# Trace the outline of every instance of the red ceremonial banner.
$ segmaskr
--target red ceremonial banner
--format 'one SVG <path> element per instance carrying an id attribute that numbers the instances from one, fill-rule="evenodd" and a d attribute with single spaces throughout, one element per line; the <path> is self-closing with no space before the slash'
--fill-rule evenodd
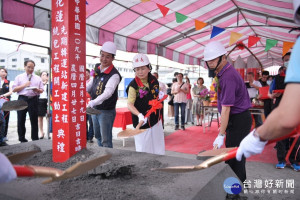
<path id="1" fill-rule="evenodd" d="M 86 15 L 86 2 L 82 0 L 59 0 L 55 1 L 52 1 L 52 28 L 51 32 L 52 36 L 52 66 L 52 99 L 53 111 L 52 115 L 53 119 L 53 162 L 63 162 L 67 160 L 73 155 L 86 147 L 86 92 L 85 69 L 86 60 L 85 55 L 86 49 L 86 29 L 85 25 Z"/>

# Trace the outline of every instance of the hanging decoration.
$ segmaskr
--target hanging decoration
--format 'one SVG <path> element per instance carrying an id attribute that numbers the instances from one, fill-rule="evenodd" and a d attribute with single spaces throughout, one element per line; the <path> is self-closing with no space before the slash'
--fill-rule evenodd
<path id="1" fill-rule="evenodd" d="M 268 51 L 278 43 L 278 40 L 268 39 L 266 40 L 266 44 L 265 51 L 267 52 Z"/>
<path id="2" fill-rule="evenodd" d="M 160 10 L 164 17 L 166 16 L 169 10 L 170 9 L 162 5 L 158 4 L 156 4 L 157 6 Z"/>
<path id="3" fill-rule="evenodd" d="M 241 42 L 237 42 L 244 34 L 239 33 L 230 31 L 231 35 L 230 36 L 229 46 L 230 46 L 235 43 L 237 44 L 238 49 L 239 49 L 243 50 L 246 46 Z M 210 38 L 211 39 L 225 31 L 227 29 L 214 26 L 213 27 Z M 266 39 L 266 45 L 265 49 L 266 53 L 268 51 L 278 43 L 278 40 L 272 39 Z M 283 41 L 283 50 L 282 54 L 284 55 L 293 47 L 294 43 L 295 42 L 291 42 Z M 178 12 L 174 11 L 175 13 L 176 21 L 177 23 L 181 23 L 185 21 L 189 17 Z M 253 36 L 249 36 L 248 39 L 248 48 L 249 48 L 256 44 L 261 38 L 259 37 Z M 202 21 L 197 20 L 193 20 L 195 21 L 195 28 L 196 30 L 200 30 L 207 26 L 208 24 Z M 156 3 L 157 6 L 160 10 L 164 18 L 167 15 L 170 9 L 160 4 Z M 153 0 L 139 0 L 144 3 L 148 2 Z"/>
<path id="4" fill-rule="evenodd" d="M 176 17 L 176 21 L 177 23 L 181 23 L 187 19 L 188 17 L 180 13 L 176 12 L 175 13 Z"/>
<path id="5" fill-rule="evenodd" d="M 284 40 L 283 45 L 283 49 L 282 56 L 283 56 L 293 47 L 294 43 L 295 42 L 285 42 Z"/>
<path id="6" fill-rule="evenodd" d="M 244 35 L 236 32 L 231 32 L 230 41 L 229 42 L 229 46 L 230 46 L 240 39 L 240 38 Z"/>
<path id="7" fill-rule="evenodd" d="M 224 28 L 220 28 L 216 26 L 213 26 L 213 27 L 210 39 L 218 35 L 224 31 L 226 30 Z"/>
<path id="8" fill-rule="evenodd" d="M 236 45 L 238 49 L 243 50 L 245 49 L 245 46 L 241 40 L 239 43 L 238 41 Z"/>
<path id="9" fill-rule="evenodd" d="M 207 23 L 197 20 L 195 20 L 195 28 L 196 30 L 200 30 L 206 26 L 207 24 Z"/>
<path id="10" fill-rule="evenodd" d="M 256 44 L 261 38 L 260 37 L 250 36 L 249 35 L 248 42 L 248 48 L 249 48 Z"/>

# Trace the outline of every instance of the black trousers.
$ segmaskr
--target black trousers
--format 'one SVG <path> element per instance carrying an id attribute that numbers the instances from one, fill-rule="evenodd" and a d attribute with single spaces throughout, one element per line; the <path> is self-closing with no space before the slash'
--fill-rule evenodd
<path id="1" fill-rule="evenodd" d="M 19 141 L 21 141 L 21 142 L 25 140 L 26 126 L 25 128 L 26 117 L 27 111 L 29 114 L 31 125 L 31 139 L 33 140 L 37 140 L 39 139 L 38 134 L 38 96 L 34 96 L 33 98 L 26 97 L 28 96 L 19 95 L 18 100 L 23 100 L 27 102 L 28 104 L 28 108 L 25 109 L 20 111 L 17 111 L 18 125 L 18 131 Z"/>
<path id="2" fill-rule="evenodd" d="M 278 162 L 286 162 L 285 158 L 288 151 L 289 151 L 290 147 L 290 146 L 294 140 L 294 138 L 289 138 L 282 140 L 276 143 L 277 152 L 277 156 Z M 295 145 L 289 157 L 289 160 L 291 164 L 298 164 L 299 160 L 298 158 L 297 160 L 297 156 L 299 159 L 299 155 L 300 153 L 298 149 L 299 148 L 300 138 L 298 138 L 298 140 Z"/>
<path id="3" fill-rule="evenodd" d="M 251 115 L 249 110 L 248 110 L 241 113 L 237 114 L 230 115 L 228 125 L 226 131 L 226 142 L 225 140 L 226 147 L 238 147 L 240 143 L 244 138 L 244 137 L 248 135 L 251 129 L 252 121 Z M 243 183 L 246 179 L 246 170 L 245 166 L 246 160 L 244 156 L 241 161 L 237 161 L 236 159 L 232 159 L 226 162 L 231 168 Z"/>
<path id="4" fill-rule="evenodd" d="M 2 136 L 7 137 L 8 126 L 10 115 L 10 111 L 4 111 L 5 122 L 5 126 L 4 135 Z"/>
<path id="5" fill-rule="evenodd" d="M 265 99 L 264 102 L 264 114 L 266 119 L 267 117 L 271 112 L 272 110 L 272 100 L 270 99 Z"/>

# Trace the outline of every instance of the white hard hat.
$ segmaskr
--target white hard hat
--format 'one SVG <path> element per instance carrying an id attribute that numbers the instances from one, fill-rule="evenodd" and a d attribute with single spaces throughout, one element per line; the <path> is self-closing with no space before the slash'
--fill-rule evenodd
<path id="1" fill-rule="evenodd" d="M 133 69 L 138 68 L 136 67 L 146 66 L 151 63 L 149 61 L 149 60 L 147 56 L 143 54 L 136 54 L 138 55 L 134 56 L 133 61 Z"/>
<path id="2" fill-rule="evenodd" d="M 109 41 L 107 42 L 105 42 L 102 47 L 101 50 L 102 51 L 112 54 L 116 55 L 116 46 L 113 42 Z"/>
<path id="3" fill-rule="evenodd" d="M 227 53 L 227 52 L 223 45 L 218 41 L 213 41 L 209 43 L 205 46 L 204 51 L 204 56 L 203 60 L 205 61 L 209 61 L 214 59 Z"/>
<path id="4" fill-rule="evenodd" d="M 295 0 L 293 1 L 294 13 L 294 19 L 296 23 L 300 24 L 300 0 Z"/>

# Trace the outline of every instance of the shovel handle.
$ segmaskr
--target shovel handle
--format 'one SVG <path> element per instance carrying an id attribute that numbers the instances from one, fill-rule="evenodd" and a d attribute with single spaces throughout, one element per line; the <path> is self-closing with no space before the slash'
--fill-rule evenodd
<path id="1" fill-rule="evenodd" d="M 31 168 L 27 166 L 15 165 L 13 165 L 14 168 L 16 172 L 18 178 L 19 177 L 31 177 L 35 175 L 35 171 Z"/>
<path id="2" fill-rule="evenodd" d="M 143 125 L 144 121 L 140 121 L 138 125 L 137 124 L 136 128 L 138 131 L 142 125 Z"/>
<path id="3" fill-rule="evenodd" d="M 237 151 L 238 147 L 237 147 L 232 150 L 226 153 L 226 155 L 223 159 L 223 161 L 225 161 L 235 158 L 236 156 Z M 268 141 L 267 145 L 271 144 L 278 141 L 288 138 L 297 133 L 297 129 L 295 129 L 289 134 L 276 139 Z"/>

